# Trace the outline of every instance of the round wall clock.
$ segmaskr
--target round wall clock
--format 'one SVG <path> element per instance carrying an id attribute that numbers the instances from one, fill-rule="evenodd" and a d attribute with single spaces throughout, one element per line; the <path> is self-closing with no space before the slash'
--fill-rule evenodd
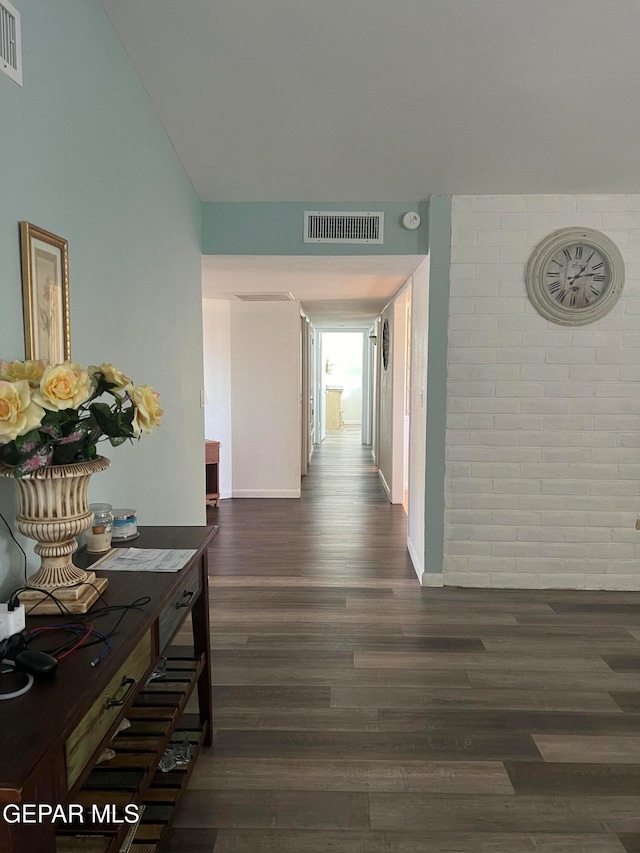
<path id="1" fill-rule="evenodd" d="M 581 325 L 593 322 L 607 314 L 620 298 L 624 284 L 625 269 L 622 255 L 613 241 L 599 231 L 583 228 L 565 228 L 551 234 L 540 242 L 529 259 L 526 270 L 526 284 L 529 297 L 536 310 L 543 316 L 555 323 L 566 325 Z"/>
<path id="2" fill-rule="evenodd" d="M 390 332 L 388 320 L 386 318 L 383 323 L 382 338 L 382 354 L 383 366 L 386 371 L 388 369 L 390 342 Z"/>

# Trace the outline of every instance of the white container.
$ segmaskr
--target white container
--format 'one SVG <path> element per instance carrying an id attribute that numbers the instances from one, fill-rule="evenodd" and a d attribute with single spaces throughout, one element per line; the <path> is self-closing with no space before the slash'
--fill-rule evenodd
<path id="1" fill-rule="evenodd" d="M 113 509 L 113 529 L 112 540 L 119 542 L 134 538 L 138 536 L 137 525 L 137 510 L 126 508 Z"/>
<path id="2" fill-rule="evenodd" d="M 93 520 L 91 526 L 86 532 L 87 553 L 101 553 L 109 550 L 111 546 L 113 525 L 114 518 L 111 505 L 104 503 L 89 504 L 89 508 L 93 513 Z"/>

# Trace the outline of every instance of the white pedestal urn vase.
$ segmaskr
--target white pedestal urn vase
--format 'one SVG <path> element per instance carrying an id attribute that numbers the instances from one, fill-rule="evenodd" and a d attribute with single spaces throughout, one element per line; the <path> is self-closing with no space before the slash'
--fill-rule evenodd
<path id="1" fill-rule="evenodd" d="M 88 486 L 91 475 L 107 469 L 111 464 L 108 458 L 97 456 L 90 461 L 44 467 L 15 480 L 19 499 L 19 512 L 16 518 L 16 527 L 21 533 L 37 542 L 34 550 L 41 558 L 40 570 L 28 579 L 27 586 L 50 591 L 83 583 L 87 580 L 88 573 L 72 564 L 72 556 L 79 546 L 75 538 L 91 526 L 92 514 L 88 502 Z M 0 463 L 0 476 L 13 477 L 13 467 Z"/>

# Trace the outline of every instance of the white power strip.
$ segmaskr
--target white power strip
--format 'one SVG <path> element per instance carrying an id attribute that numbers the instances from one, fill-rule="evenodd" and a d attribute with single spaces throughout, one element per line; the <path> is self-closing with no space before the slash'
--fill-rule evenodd
<path id="1" fill-rule="evenodd" d="M 23 604 L 19 604 L 16 608 L 10 611 L 8 603 L 0 603 L 0 642 L 21 631 L 25 628 L 25 608 Z"/>

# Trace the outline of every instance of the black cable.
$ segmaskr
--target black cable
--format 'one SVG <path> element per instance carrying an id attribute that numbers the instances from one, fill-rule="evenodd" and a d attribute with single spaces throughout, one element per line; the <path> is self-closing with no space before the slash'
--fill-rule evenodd
<path id="1" fill-rule="evenodd" d="M 98 596 L 104 604 L 107 609 L 109 606 L 108 602 L 105 598 L 102 593 L 97 586 L 93 583 L 89 581 L 84 581 L 83 584 L 92 587 L 98 594 Z M 78 615 L 86 617 L 90 615 L 95 615 L 95 611 L 92 613 L 80 614 Z"/>
<path id="2" fill-rule="evenodd" d="M 142 596 L 130 604 L 120 605 L 107 605 L 104 607 L 95 609 L 83 614 L 78 614 L 78 619 L 93 619 L 97 617 L 105 615 L 109 613 L 121 610 L 126 611 L 143 607 L 151 601 L 150 596 Z"/>
<path id="3" fill-rule="evenodd" d="M 70 632 L 72 635 L 69 641 L 53 649 L 41 649 L 44 651 L 56 657 L 60 654 L 73 646 L 77 641 L 77 631 L 80 630 L 80 626 L 73 627 L 70 625 L 59 625 L 61 626 L 56 626 L 60 632 Z M 40 634 L 36 634 L 29 636 L 29 642 L 39 636 L 47 637 L 48 631 Z"/>
<path id="4" fill-rule="evenodd" d="M 123 606 L 123 611 L 115 625 L 110 632 L 106 632 L 106 635 L 110 637 L 113 635 L 128 612 L 131 609 L 137 608 L 147 604 L 152 600 L 148 595 L 136 600 L 137 601 L 130 605 Z"/>
<path id="5" fill-rule="evenodd" d="M 23 556 L 24 562 L 24 572 L 25 584 L 27 580 L 27 557 L 26 553 L 16 538 L 10 526 L 2 513 L 0 513 L 0 517 L 4 523 L 12 539 L 21 552 Z"/>
<path id="6" fill-rule="evenodd" d="M 109 640 L 116 631 L 124 618 L 131 609 L 136 609 L 146 605 L 152 600 L 149 596 L 142 596 L 130 604 L 124 605 L 106 605 L 105 607 L 82 614 L 73 614 L 76 622 L 81 624 L 83 620 L 91 619 L 93 622 L 97 617 L 106 616 L 113 612 L 122 611 L 117 621 L 111 630 L 105 630 L 103 633 Z M 51 654 L 57 654 L 74 644 L 76 638 L 75 637 Z M 83 643 L 83 649 L 104 641 L 98 639 Z M 88 585 L 96 587 L 92 583 L 88 583 Z"/>
<path id="7" fill-rule="evenodd" d="M 91 616 L 92 620 L 98 617 L 120 610 L 122 611 L 114 626 L 109 630 L 104 631 L 105 635 L 110 638 L 114 635 L 124 618 L 130 610 L 142 607 L 151 601 L 150 596 L 144 596 L 127 605 L 116 605 L 104 608 L 93 613 L 83 614 L 85 618 Z"/>
<path id="8" fill-rule="evenodd" d="M 151 601 L 151 596 L 142 596 L 130 604 L 122 605 L 110 605 L 96 586 L 91 581 L 84 582 L 95 589 L 105 606 L 83 614 L 72 614 L 63 602 L 54 595 L 55 591 L 65 587 L 58 587 L 51 591 L 38 588 L 25 586 L 15 589 L 10 595 L 10 601 L 17 599 L 20 592 L 33 590 L 40 593 L 54 601 L 61 614 L 72 618 L 76 623 L 80 623 L 84 620 L 93 620 L 98 617 L 107 615 L 113 612 L 122 611 L 112 630 L 103 632 L 105 636 L 110 639 L 120 625 L 129 610 L 141 608 Z M 70 641 L 50 653 L 56 655 L 71 647 L 77 638 L 73 637 Z M 104 641 L 97 639 L 83 644 L 82 647 L 88 647 Z M 26 616 L 42 602 L 38 601 L 31 606 L 25 613 Z M 66 626 L 60 626 L 62 630 Z"/>
<path id="9" fill-rule="evenodd" d="M 107 636 L 96 630 L 91 626 L 75 623 L 70 623 L 66 625 L 52 625 L 34 629 L 27 635 L 27 644 L 32 640 L 42 635 L 47 636 L 49 631 L 71 632 L 73 636 L 70 640 L 55 648 L 45 650 L 50 654 L 58 658 L 62 659 L 71 651 L 100 643 L 104 643 L 106 647 L 104 652 L 99 656 L 98 663 L 111 649 L 112 645 L 111 641 Z M 89 642 L 84 641 L 89 635 L 95 635 L 96 639 Z M 78 642 L 78 633 L 84 634 L 82 641 Z"/>
<path id="10" fill-rule="evenodd" d="M 126 613 L 129 609 L 141 607 L 149 603 L 152 599 L 148 596 L 143 596 L 128 605 L 109 605 L 107 601 L 102 594 L 94 584 L 87 581 L 86 584 L 94 588 L 105 605 L 104 607 L 93 610 L 83 614 L 73 614 L 59 598 L 54 595 L 55 591 L 66 587 L 57 587 L 52 591 L 30 586 L 24 586 L 14 589 L 9 596 L 10 601 L 17 598 L 20 592 L 33 591 L 41 593 L 52 600 L 63 615 L 74 617 L 76 621 L 80 621 L 84 619 L 92 619 L 97 616 L 101 616 L 113 611 L 122 609 Z M 43 602 L 38 601 L 25 611 L 25 615 L 27 615 Z M 116 629 L 125 614 L 123 613 L 121 618 L 116 625 Z"/>
<path id="11" fill-rule="evenodd" d="M 62 614 L 66 616 L 74 616 L 61 601 L 50 591 L 35 587 L 23 586 L 14 590 L 10 595 L 10 601 L 17 598 L 20 592 L 33 591 L 41 593 L 45 596 L 52 599 Z M 25 610 L 25 615 L 28 615 L 34 609 L 39 606 L 42 602 L 38 601 L 31 606 L 28 610 Z"/>

